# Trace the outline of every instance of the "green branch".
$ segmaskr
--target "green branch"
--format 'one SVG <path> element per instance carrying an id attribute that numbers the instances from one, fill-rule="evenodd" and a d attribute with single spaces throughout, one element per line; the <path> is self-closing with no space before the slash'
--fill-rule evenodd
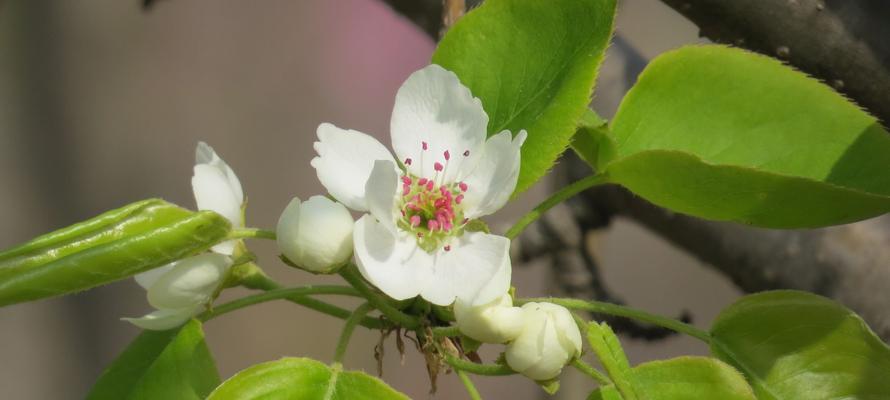
<path id="1" fill-rule="evenodd" d="M 252 238 L 256 238 L 274 240 L 276 239 L 276 232 L 272 231 L 255 228 L 236 228 L 231 230 L 227 238 L 228 240 L 237 239 Z"/>
<path id="2" fill-rule="evenodd" d="M 342 331 L 335 351 L 334 360 L 335 363 L 342 363 L 348 345 L 355 328 L 368 312 L 374 308 L 369 303 L 365 303 L 355 309 L 355 310 L 346 321 Z"/>
<path id="3" fill-rule="evenodd" d="M 530 302 L 547 302 L 563 306 L 571 309 L 575 309 L 598 313 L 618 316 L 641 321 L 683 333 L 701 340 L 706 343 L 710 343 L 710 337 L 709 333 L 686 323 L 673 319 L 653 314 L 633 308 L 604 302 L 594 301 L 588 301 L 566 298 L 546 298 L 533 298 L 517 299 L 513 302 L 517 305 L 524 304 Z"/>
<path id="4" fill-rule="evenodd" d="M 348 265 L 340 270 L 340 275 L 365 298 L 370 302 L 373 307 L 381 312 L 387 318 L 398 325 L 406 329 L 415 330 L 421 326 L 420 320 L 413 316 L 406 314 L 392 306 L 386 299 L 374 291 L 364 283 L 363 279 L 354 265 Z"/>
<path id="5" fill-rule="evenodd" d="M 546 211 L 573 196 L 583 191 L 592 187 L 608 183 L 607 175 L 598 174 L 589 176 L 564 187 L 541 203 L 531 211 L 519 219 L 505 234 L 508 239 L 514 239 L 529 225 L 541 217 Z"/>
<path id="6" fill-rule="evenodd" d="M 578 356 L 572 360 L 571 365 L 578 370 L 594 379 L 599 385 L 604 386 L 612 383 L 610 379 L 601 372 L 596 369 L 582 360 Z"/>
<path id="7" fill-rule="evenodd" d="M 482 400 L 482 398 L 475 386 L 466 373 L 462 370 L 456 368 L 456 373 L 465 387 L 471 399 L 472 400 Z"/>
<path id="8" fill-rule="evenodd" d="M 445 362 L 453 368 L 457 370 L 461 370 L 478 375 L 491 376 L 503 376 L 516 374 L 516 371 L 512 370 L 509 366 L 502 364 L 480 364 L 458 358 L 443 352 Z"/>

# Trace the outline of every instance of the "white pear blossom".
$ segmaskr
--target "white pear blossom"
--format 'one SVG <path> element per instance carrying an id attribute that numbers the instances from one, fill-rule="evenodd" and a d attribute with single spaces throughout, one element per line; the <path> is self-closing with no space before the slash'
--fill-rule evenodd
<path id="1" fill-rule="evenodd" d="M 242 214 L 242 208 L 244 197 L 240 181 L 233 171 L 215 152 L 210 146 L 203 142 L 199 142 L 196 149 L 196 162 L 192 179 L 192 186 L 198 209 L 214 211 L 227 218 L 232 224 L 233 228 L 239 228 L 244 226 Z M 222 254 L 232 255 L 236 245 L 236 240 L 221 243 L 213 247 L 213 251 Z"/>
<path id="2" fill-rule="evenodd" d="M 332 272 L 346 263 L 352 255 L 354 245 L 352 240 L 354 220 L 346 207 L 323 196 L 313 196 L 303 203 L 296 196 L 284 210 L 279 219 L 277 227 L 277 241 L 280 252 L 289 260 L 300 267 L 313 272 L 328 273 Z"/>
<path id="3" fill-rule="evenodd" d="M 532 303 L 525 304 L 521 308 L 524 321 L 522 330 L 517 338 L 507 346 L 505 354 L 508 365 L 514 370 L 534 380 L 543 381 L 557 377 L 564 366 L 574 358 L 580 355 L 582 343 L 581 333 L 570 312 L 564 307 L 549 303 Z"/>
<path id="4" fill-rule="evenodd" d="M 144 329 L 157 330 L 169 329 L 180 325 L 199 312 L 211 298 L 216 289 L 221 285 L 233 261 L 230 256 L 234 253 L 237 241 L 233 240 L 214 245 L 212 249 L 216 254 L 202 254 L 174 262 L 139 274 L 134 277 L 137 283 L 147 290 L 149 303 L 158 310 L 139 318 L 123 318 Z M 191 182 L 198 209 L 213 211 L 220 214 L 229 220 L 234 228 L 243 227 L 242 207 L 244 200 L 242 188 L 239 180 L 231 168 L 220 158 L 210 146 L 203 142 L 199 142 L 196 149 L 196 161 Z"/>
<path id="5" fill-rule="evenodd" d="M 505 294 L 484 305 L 473 306 L 458 299 L 454 304 L 454 312 L 457 326 L 464 335 L 484 343 L 504 343 L 516 339 L 522 330 L 524 321 L 521 308 L 513 306 L 511 294 Z"/>
<path id="6" fill-rule="evenodd" d="M 135 276 L 136 282 L 146 290 L 149 303 L 157 310 L 140 318 L 122 318 L 141 328 L 152 330 L 165 330 L 179 326 L 198 313 L 201 309 L 212 297 L 232 264 L 232 259 L 227 255 L 212 253 L 204 253 L 174 262 Z"/>
<path id="7" fill-rule="evenodd" d="M 457 297 L 472 305 L 486 304 L 504 294 L 509 287 L 511 268 L 508 252 L 509 240 L 505 237 L 464 229 L 467 221 L 493 213 L 507 202 L 517 183 L 520 163 L 520 148 L 526 137 L 526 131 L 520 131 L 514 139 L 509 131 L 503 131 L 486 140 L 488 117 L 481 104 L 453 73 L 434 64 L 412 74 L 398 91 L 391 119 L 391 139 L 396 158 L 377 140 L 361 132 L 341 129 L 325 122 L 318 127 L 318 140 L 313 146 L 319 155 L 311 161 L 321 182 L 333 197 L 353 210 L 367 213 L 355 223 L 354 247 L 357 264 L 364 277 L 392 298 L 400 300 L 420 296 L 435 305 L 450 305 Z"/>

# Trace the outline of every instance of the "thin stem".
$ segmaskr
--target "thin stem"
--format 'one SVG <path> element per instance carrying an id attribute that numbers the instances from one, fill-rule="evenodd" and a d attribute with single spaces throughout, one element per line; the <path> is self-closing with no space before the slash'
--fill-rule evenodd
<path id="1" fill-rule="evenodd" d="M 588 301 L 566 298 L 547 298 L 534 298 L 518 299 L 513 302 L 519 305 L 530 302 L 548 302 L 566 307 L 572 309 L 577 309 L 592 312 L 619 316 L 646 322 L 655 325 L 670 329 L 696 338 L 706 343 L 710 343 L 710 337 L 709 333 L 686 323 L 673 319 L 653 314 L 633 308 L 604 302 L 594 301 Z"/>
<path id="2" fill-rule="evenodd" d="M 479 364 L 469 361 L 461 359 L 446 353 L 443 353 L 445 362 L 455 369 L 464 371 L 478 375 L 493 376 L 503 376 L 516 374 L 516 372 L 506 365 L 500 364 Z"/>
<path id="3" fill-rule="evenodd" d="M 237 228 L 232 230 L 229 234 L 228 239 L 258 238 L 265 239 L 276 240 L 276 232 L 272 231 L 255 228 Z"/>
<path id="4" fill-rule="evenodd" d="M 610 379 L 604 374 L 582 360 L 577 356 L 571 363 L 572 366 L 581 372 L 593 378 L 600 385 L 607 385 L 612 383 Z"/>
<path id="5" fill-rule="evenodd" d="M 214 307 L 212 311 L 208 311 L 201 314 L 200 318 L 205 321 L 253 305 L 280 299 L 286 299 L 296 302 L 295 298 L 301 297 L 304 299 L 309 299 L 301 296 L 316 294 L 342 295 L 349 296 L 358 296 L 358 294 L 353 288 L 344 286 L 334 285 L 319 285 L 317 286 L 307 286 L 277 289 L 272 290 L 262 293 L 244 297 Z M 351 315 L 350 311 L 322 302 L 319 303 L 326 305 L 317 310 L 327 314 L 346 319 Z M 373 319 L 369 319 L 370 325 L 378 325 L 379 321 Z M 332 309 L 326 309 L 325 306 L 330 306 Z M 342 314 L 339 310 L 343 310 Z"/>
<path id="6" fill-rule="evenodd" d="M 460 332 L 457 326 L 448 326 L 444 327 L 435 327 L 431 329 L 434 337 L 452 337 L 460 335 Z"/>
<path id="7" fill-rule="evenodd" d="M 607 175 L 601 174 L 596 174 L 584 178 L 564 187 L 534 208 L 533 210 L 526 214 L 521 218 L 506 232 L 505 236 L 510 239 L 515 239 L 526 227 L 539 218 L 546 211 L 573 196 L 591 187 L 603 184 L 608 183 Z"/>
<path id="8" fill-rule="evenodd" d="M 482 398 L 475 386 L 467 374 L 462 370 L 456 368 L 456 373 L 465 387 L 471 399 L 472 400 L 482 400 Z"/>
<path id="9" fill-rule="evenodd" d="M 374 308 L 369 303 L 365 303 L 354 310 L 348 319 L 347 319 L 342 331 L 335 351 L 334 360 L 335 363 L 342 363 L 347 348 L 351 337 L 356 327 L 369 311 L 370 311 Z"/>
<path id="10" fill-rule="evenodd" d="M 406 329 L 414 330 L 420 327 L 420 322 L 416 317 L 406 314 L 392 306 L 388 301 L 365 284 L 357 269 L 353 265 L 348 265 L 340 270 L 340 275 L 364 297 L 378 310 L 391 321 Z"/>
<path id="11" fill-rule="evenodd" d="M 288 296 L 281 297 L 289 301 L 328 315 L 341 319 L 347 319 L 352 313 L 351 311 L 326 302 L 303 295 L 292 294 Z M 242 285 L 248 288 L 262 290 L 269 292 L 283 289 L 279 284 L 261 272 L 258 271 L 244 278 Z M 392 325 L 379 319 L 364 317 L 360 324 L 364 327 L 370 329 L 385 329 Z M 338 294 L 361 297 L 361 295 L 352 288 L 341 286 L 337 286 L 344 289 L 343 293 Z M 270 301 L 280 297 L 275 297 L 264 301 Z M 215 311 L 227 304 L 223 304 L 215 309 Z M 262 296 L 262 294 L 254 296 Z"/>

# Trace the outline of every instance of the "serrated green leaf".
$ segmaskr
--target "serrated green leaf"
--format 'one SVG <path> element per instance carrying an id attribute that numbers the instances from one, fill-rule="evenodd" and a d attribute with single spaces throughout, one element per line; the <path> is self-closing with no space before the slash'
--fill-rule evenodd
<path id="1" fill-rule="evenodd" d="M 539 1 L 515 0 L 489 0 L 456 23 L 440 42 L 432 61 L 456 73 L 460 79 L 482 103 L 490 118 L 488 128 L 489 135 L 508 129 L 514 134 L 525 128 L 529 135 L 522 149 L 521 169 L 516 193 L 526 190 L 549 170 L 557 158 L 569 145 L 579 119 L 589 103 L 597 72 L 612 32 L 616 0 L 561 0 Z"/>
<path id="2" fill-rule="evenodd" d="M 616 150 L 616 144 L 609 131 L 607 122 L 593 111 L 588 109 L 583 115 L 571 144 L 572 149 L 586 162 L 598 171 L 602 170 L 606 164 L 614 158 Z"/>
<path id="3" fill-rule="evenodd" d="M 87 397 L 87 400 L 152 400 L 159 399 L 196 400 L 203 399 L 219 384 L 220 379 L 210 352 L 206 345 L 200 322 L 193 320 L 179 328 L 166 331 L 143 331 L 112 364 L 109 368 L 105 370 Z"/>
<path id="4" fill-rule="evenodd" d="M 225 218 L 213 212 L 192 212 L 161 200 L 153 199 L 139 202 L 111 211 L 89 220 L 40 237 L 22 245 L 0 253 L 0 306 L 76 292 L 131 276 L 207 249 L 227 236 L 231 227 Z"/>
<path id="5" fill-rule="evenodd" d="M 210 394 L 207 400 L 369 400 L 408 399 L 408 397 L 392 389 L 379 379 L 357 371 L 342 371 L 340 366 L 330 367 L 320 362 L 306 358 L 285 358 L 280 360 L 256 365 L 240 372 L 226 381 Z"/>
<path id="6" fill-rule="evenodd" d="M 880 340 L 856 314 L 831 300 L 810 293 L 794 291 L 773 291 L 746 296 L 722 312 L 712 326 L 711 353 L 745 373 L 760 400 L 797 399 L 890 399 L 890 348 Z"/>
<path id="7" fill-rule="evenodd" d="M 722 45 L 687 47 L 661 55 L 648 66 L 622 103 L 611 125 L 612 135 L 617 143 L 615 159 L 606 168 L 612 180 L 655 203 L 673 210 L 709 219 L 735 221 L 764 227 L 785 228 L 815 227 L 851 222 L 890 212 L 890 135 L 870 116 L 825 85 L 770 58 Z"/>
<path id="8" fill-rule="evenodd" d="M 599 324 L 595 322 L 588 323 L 588 330 L 587 334 L 588 342 L 595 353 L 624 400 L 635 400 L 638 398 L 631 381 L 631 367 L 618 338 L 606 323 Z"/>
<path id="9" fill-rule="evenodd" d="M 718 360 L 705 357 L 680 357 L 675 359 L 655 361 L 642 364 L 632 369 L 632 380 L 636 392 L 643 398 L 649 400 L 756 400 L 749 385 L 741 374 L 730 366 Z M 612 384 L 598 389 L 591 393 L 587 400 L 622 400 L 618 391 Z M 803 399 L 808 397 L 798 397 Z"/>

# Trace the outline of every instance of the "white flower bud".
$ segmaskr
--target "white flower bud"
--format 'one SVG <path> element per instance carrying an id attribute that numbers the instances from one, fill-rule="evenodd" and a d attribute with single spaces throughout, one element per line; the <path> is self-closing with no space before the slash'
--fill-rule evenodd
<path id="1" fill-rule="evenodd" d="M 353 231 L 354 221 L 348 210 L 341 204 L 322 196 L 314 196 L 302 203 L 299 198 L 294 198 L 282 213 L 277 226 L 277 241 L 280 252 L 289 260 L 298 266 L 312 272 L 331 273 L 346 263 L 352 255 L 353 245 Z"/>
<path id="2" fill-rule="evenodd" d="M 514 341 L 507 345 L 506 352 L 506 360 L 509 366 L 516 371 L 536 381 L 542 381 L 554 378 L 559 375 L 563 367 L 575 357 L 580 355 L 582 342 L 581 334 L 570 312 L 564 307 L 548 303 L 527 303 L 521 307 L 524 320 L 524 325 L 522 331 Z"/>
<path id="3" fill-rule="evenodd" d="M 471 338 L 486 343 L 504 343 L 516 339 L 523 327 L 523 321 L 522 310 L 518 307 L 512 307 L 512 299 L 509 294 L 505 294 L 489 303 L 477 306 L 473 306 L 459 299 L 454 303 L 454 311 L 457 326 L 462 333 Z"/>

